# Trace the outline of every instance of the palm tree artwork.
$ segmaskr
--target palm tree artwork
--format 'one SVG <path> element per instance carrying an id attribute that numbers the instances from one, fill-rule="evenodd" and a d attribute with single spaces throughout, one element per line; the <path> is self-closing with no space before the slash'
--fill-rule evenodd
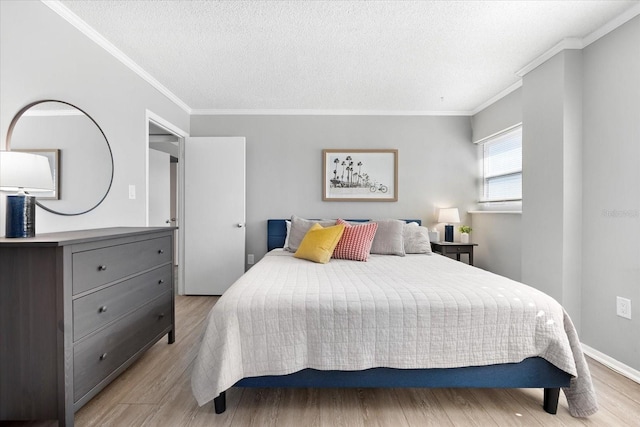
<path id="1" fill-rule="evenodd" d="M 331 188 L 365 188 L 371 191 L 377 191 L 371 189 L 378 183 L 371 180 L 370 176 L 366 171 L 364 161 L 359 161 L 350 155 L 344 158 L 344 160 L 337 157 L 333 159 L 332 163 L 334 164 L 333 173 L 333 177 L 329 179 Z M 338 169 L 341 165 L 342 168 L 339 175 Z"/>

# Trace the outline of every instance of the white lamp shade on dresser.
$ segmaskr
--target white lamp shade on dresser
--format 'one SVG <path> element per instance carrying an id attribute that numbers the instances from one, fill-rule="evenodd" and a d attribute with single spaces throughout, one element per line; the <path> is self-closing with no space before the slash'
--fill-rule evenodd
<path id="1" fill-rule="evenodd" d="M 10 151 L 0 151 L 0 190 L 7 192 L 17 192 L 21 189 L 25 191 L 50 191 L 54 189 L 54 183 L 48 159 L 45 156 L 29 153 Z"/>

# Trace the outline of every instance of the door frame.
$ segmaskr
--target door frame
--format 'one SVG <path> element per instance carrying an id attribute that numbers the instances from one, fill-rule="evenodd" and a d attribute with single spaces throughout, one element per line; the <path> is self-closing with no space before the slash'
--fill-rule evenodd
<path id="1" fill-rule="evenodd" d="M 187 132 L 181 129 L 152 111 L 146 109 L 145 116 L 145 218 L 145 225 L 149 227 L 149 149 L 149 124 L 151 123 L 178 137 L 178 172 L 177 177 L 178 185 L 176 226 L 181 230 L 184 216 L 184 144 L 185 138 L 189 136 Z M 178 232 L 178 240 L 177 244 L 178 248 L 178 270 L 177 274 L 178 282 L 178 295 L 184 295 L 184 233 Z"/>

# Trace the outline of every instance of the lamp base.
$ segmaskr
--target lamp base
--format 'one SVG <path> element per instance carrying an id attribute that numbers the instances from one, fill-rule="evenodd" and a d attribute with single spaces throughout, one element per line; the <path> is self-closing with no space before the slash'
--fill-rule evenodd
<path id="1" fill-rule="evenodd" d="M 444 228 L 445 233 L 444 241 L 447 242 L 453 242 L 454 240 L 454 229 L 453 225 L 445 225 Z"/>
<path id="2" fill-rule="evenodd" d="M 5 237 L 12 238 L 35 237 L 35 215 L 36 197 L 22 194 L 20 195 L 8 195 L 6 203 L 6 222 Z"/>

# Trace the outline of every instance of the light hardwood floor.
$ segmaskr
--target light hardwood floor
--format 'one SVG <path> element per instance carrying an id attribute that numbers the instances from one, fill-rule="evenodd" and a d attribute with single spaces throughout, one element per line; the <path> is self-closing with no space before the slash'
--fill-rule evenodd
<path id="1" fill-rule="evenodd" d="M 176 343 L 168 345 L 166 339 L 159 342 L 109 386 L 75 414 L 76 426 L 337 426 L 582 426 L 640 426 L 640 385 L 589 359 L 589 363 L 600 403 L 600 411 L 587 419 L 574 419 L 568 412 L 566 399 L 562 393 L 557 416 L 547 414 L 542 408 L 542 390 L 534 389 L 252 389 L 233 388 L 227 392 L 227 411 L 219 416 L 214 413 L 212 403 L 199 408 L 191 394 L 190 377 L 206 315 L 217 299 L 213 297 L 176 297 Z"/>

